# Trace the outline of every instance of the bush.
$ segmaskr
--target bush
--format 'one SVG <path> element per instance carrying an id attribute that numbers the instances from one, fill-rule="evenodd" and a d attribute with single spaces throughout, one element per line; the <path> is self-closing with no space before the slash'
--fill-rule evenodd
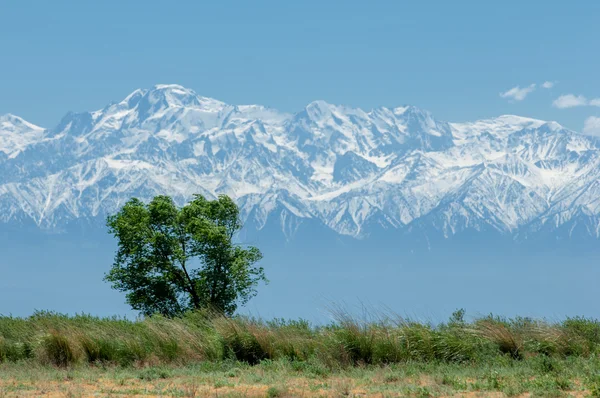
<path id="1" fill-rule="evenodd" d="M 5 338 L 0 337 L 0 363 L 5 361 L 7 356 L 8 346 L 4 339 Z"/>
<path id="2" fill-rule="evenodd" d="M 82 347 L 84 355 L 89 363 L 95 363 L 116 362 L 118 358 L 118 348 L 113 342 L 107 339 L 84 336 L 81 340 L 80 343 Z"/>
<path id="3" fill-rule="evenodd" d="M 50 334 L 45 337 L 42 344 L 46 358 L 54 365 L 60 367 L 66 367 L 71 365 L 77 360 L 68 338 L 56 331 L 51 331 Z"/>
<path id="4" fill-rule="evenodd" d="M 267 391 L 266 396 L 269 398 L 283 397 L 287 395 L 287 388 L 283 387 L 279 387 L 271 386 Z"/>
<path id="5" fill-rule="evenodd" d="M 158 368 L 154 367 L 150 367 L 143 370 L 139 373 L 138 378 L 141 380 L 152 381 L 160 379 L 166 379 L 172 376 L 172 372 L 168 369 Z"/>
<path id="6" fill-rule="evenodd" d="M 571 336 L 571 341 L 577 343 L 576 347 L 574 343 L 573 354 L 584 354 L 588 355 L 597 351 L 597 349 L 600 344 L 600 322 L 597 320 L 589 319 L 582 317 L 575 317 L 571 318 L 567 318 L 562 325 L 567 335 Z M 585 353 L 579 351 L 578 349 L 585 349 Z"/>
<path id="7" fill-rule="evenodd" d="M 272 346 L 270 340 L 270 331 L 261 325 L 254 321 L 241 318 L 231 319 L 222 317 L 215 320 L 215 326 L 222 339 L 225 354 L 226 358 L 230 358 L 253 365 L 257 364 L 261 361 L 267 359 L 272 359 L 273 355 Z"/>
<path id="8" fill-rule="evenodd" d="M 335 323 L 325 326 L 312 327 L 305 321 L 274 320 L 269 322 L 243 317 L 232 318 L 204 312 L 187 313 L 183 317 L 169 319 L 158 316 L 133 321 L 119 318 L 98 318 L 85 315 L 70 316 L 39 312 L 28 318 L 0 317 L 0 362 L 29 359 L 68 368 L 79 360 L 86 363 L 128 366 L 179 364 L 229 360 L 244 362 L 252 366 L 270 359 L 274 363 L 287 363 L 294 370 L 319 376 L 343 367 L 359 365 L 379 366 L 410 362 L 477 363 L 531 359 L 539 371 L 551 371 L 555 358 L 594 357 L 600 345 L 600 325 L 598 321 L 581 318 L 569 318 L 558 325 L 524 318 L 508 320 L 490 316 L 470 323 L 465 321 L 463 312 L 456 312 L 447 324 L 432 325 L 409 321 L 384 319 L 368 322 L 342 314 Z"/>
<path id="9" fill-rule="evenodd" d="M 495 344 L 500 352 L 500 353 L 509 355 L 514 359 L 523 359 L 523 345 L 522 336 L 510 329 L 508 322 L 490 317 L 489 317 L 476 322 L 474 329 L 475 334 L 486 340 Z"/>

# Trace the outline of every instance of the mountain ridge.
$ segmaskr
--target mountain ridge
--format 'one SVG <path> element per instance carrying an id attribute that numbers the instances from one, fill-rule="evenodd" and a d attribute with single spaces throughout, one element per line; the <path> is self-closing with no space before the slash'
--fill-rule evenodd
<path id="1" fill-rule="evenodd" d="M 380 107 L 369 111 L 315 100 L 294 115 L 258 105 L 232 105 L 200 95 L 179 85 L 157 85 L 150 89 L 139 89 L 95 112 L 67 113 L 55 128 L 43 129 L 13 115 L 0 116 L 0 222 L 30 219 L 43 229 L 55 229 L 72 220 L 102 217 L 116 210 L 134 195 L 146 201 L 156 194 L 170 194 L 181 204 L 197 192 L 211 198 L 226 193 L 239 202 L 243 219 L 261 230 L 271 215 L 278 216 L 283 234 L 289 239 L 303 220 L 313 219 L 339 234 L 362 238 L 369 236 L 371 225 L 379 224 L 388 228 L 409 230 L 416 221 L 447 237 L 469 230 L 493 229 L 502 234 L 524 237 L 541 230 L 560 231 L 569 224 L 584 225 L 591 237 L 600 238 L 600 141 L 563 128 L 557 123 L 511 115 L 465 123 L 451 123 L 435 119 L 432 114 L 412 106 Z"/>

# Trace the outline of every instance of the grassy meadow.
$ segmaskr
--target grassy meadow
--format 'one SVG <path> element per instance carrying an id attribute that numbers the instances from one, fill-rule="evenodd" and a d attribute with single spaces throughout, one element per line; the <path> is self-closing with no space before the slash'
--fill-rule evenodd
<path id="1" fill-rule="evenodd" d="M 525 318 L 506 319 L 490 316 L 466 322 L 462 311 L 457 311 L 446 323 L 435 325 L 416 322 L 394 316 L 383 316 L 367 320 L 357 319 L 339 310 L 333 323 L 315 327 L 304 321 L 262 320 L 240 317 L 231 318 L 203 312 L 192 312 L 174 319 L 155 316 L 144 319 L 99 318 L 85 315 L 68 316 L 40 311 L 27 318 L 0 317 L 0 397 L 29 396 L 181 396 L 247 396 L 266 397 L 301 396 L 312 397 L 327 396 L 600 396 L 600 322 L 592 319 L 572 318 L 553 323 Z"/>

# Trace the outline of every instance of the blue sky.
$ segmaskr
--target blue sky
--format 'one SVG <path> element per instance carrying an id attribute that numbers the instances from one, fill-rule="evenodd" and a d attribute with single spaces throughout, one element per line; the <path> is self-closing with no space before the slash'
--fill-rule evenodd
<path id="1" fill-rule="evenodd" d="M 135 89 L 161 83 L 179 83 L 207 96 L 235 104 L 258 103 L 294 112 L 315 99 L 365 108 L 411 104 L 430 110 L 441 120 L 464 121 L 510 113 L 557 121 L 580 132 L 588 119 L 588 133 L 600 132 L 600 119 L 589 119 L 600 116 L 600 79 L 596 78 L 600 67 L 599 37 L 600 2 L 507 1 L 497 2 L 467 1 L 211 1 L 121 1 L 105 0 L 101 2 L 3 0 L 0 5 L 0 114 L 14 113 L 44 127 L 54 126 L 67 111 L 95 110 L 114 100 L 119 100 Z M 554 82 L 552 88 L 542 88 L 543 82 Z M 514 88 L 512 97 L 499 95 Z M 566 97 L 553 104 L 561 95 L 574 95 Z"/>

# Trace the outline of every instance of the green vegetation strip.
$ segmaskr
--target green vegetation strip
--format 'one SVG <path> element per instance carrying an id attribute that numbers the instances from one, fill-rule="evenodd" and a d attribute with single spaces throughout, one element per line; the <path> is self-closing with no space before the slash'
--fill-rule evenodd
<path id="1" fill-rule="evenodd" d="M 414 389 L 410 394 L 430 393 L 432 386 L 406 383 L 407 378 L 428 373 L 436 380 L 433 384 L 438 391 L 477 391 L 498 390 L 510 395 L 532 390 L 575 391 L 582 389 L 592 394 L 600 394 L 600 321 L 582 318 L 570 318 L 561 322 L 551 323 L 526 318 L 504 319 L 490 316 L 465 323 L 462 311 L 457 311 L 448 322 L 436 326 L 390 317 L 368 322 L 356 319 L 344 313 L 338 313 L 336 323 L 315 327 L 304 321 L 265 321 L 241 317 L 229 317 L 197 311 L 171 319 L 158 316 L 132 321 L 118 318 L 99 318 L 85 315 L 69 316 L 41 311 L 27 318 L 0 317 L 0 369 L 5 377 L 9 377 L 10 369 L 37 367 L 54 369 L 58 372 L 75 372 L 84 369 L 113 369 L 114 374 L 134 372 L 137 379 L 153 381 L 173 377 L 174 373 L 194 369 L 213 374 L 218 388 L 233 387 L 232 378 L 246 377 L 246 382 L 265 383 L 265 372 L 275 374 L 282 372 L 316 380 L 332 377 L 364 377 L 375 372 L 383 386 L 400 381 Z M 27 385 L 16 384 L 13 388 L 27 389 Z M 272 386 L 271 393 L 275 395 L 277 386 Z"/>

